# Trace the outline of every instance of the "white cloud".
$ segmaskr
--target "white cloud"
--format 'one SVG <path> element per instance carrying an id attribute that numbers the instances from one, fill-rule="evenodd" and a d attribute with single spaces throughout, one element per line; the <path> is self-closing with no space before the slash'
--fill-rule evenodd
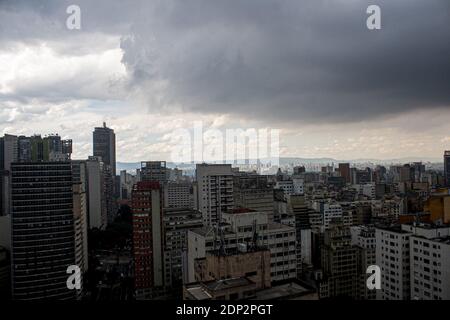
<path id="1" fill-rule="evenodd" d="M 32 46 L 24 44 L 18 44 L 9 50 L 0 50 L 0 94 L 11 97 L 38 97 L 46 99 L 111 99 L 118 98 L 122 92 L 121 87 L 114 87 L 115 84 L 126 76 L 125 68 L 121 62 L 122 52 L 118 46 L 109 48 L 103 51 L 87 53 L 83 55 L 77 55 L 59 54 L 54 48 L 45 42 Z"/>
<path id="2" fill-rule="evenodd" d="M 430 109 L 449 96 L 432 90 L 444 86 L 439 77 L 447 74 L 448 63 L 441 68 L 438 59 L 429 59 L 418 50 L 406 56 L 402 55 L 409 45 L 400 43 L 398 31 L 385 28 L 387 50 L 376 41 L 376 46 L 362 29 L 354 36 L 351 31 L 358 17 L 344 18 L 355 11 L 340 7 L 320 8 L 323 20 L 312 14 L 318 12 L 314 0 L 300 7 L 297 1 L 277 2 L 266 0 L 259 3 L 194 1 L 179 3 L 175 1 L 137 2 L 135 6 L 124 6 L 118 1 L 89 2 L 80 0 L 83 14 L 83 30 L 72 34 L 64 28 L 65 14 L 64 3 L 56 2 L 38 7 L 23 5 L 12 11 L 0 11 L 0 132 L 18 134 L 57 133 L 74 139 L 75 158 L 83 158 L 91 154 L 92 129 L 105 121 L 116 130 L 119 161 L 135 161 L 153 159 L 169 159 L 172 132 L 180 128 L 192 129 L 195 121 L 203 121 L 204 129 L 249 128 L 281 129 L 282 156 L 353 158 L 390 158 L 404 156 L 440 156 L 443 149 L 450 149 L 448 105 L 442 104 L 442 109 Z M 412 48 L 426 48 L 438 58 L 442 55 L 447 59 L 448 43 L 438 44 L 440 38 L 429 37 L 426 33 L 414 39 Z M 435 30 L 445 18 L 440 16 L 432 23 L 422 19 L 419 28 Z M 415 7 L 429 6 L 428 15 L 441 6 L 437 1 L 421 6 L 416 0 Z M 439 100 L 428 108 L 413 97 L 418 94 L 420 99 Z M 394 74 L 390 64 L 403 63 L 408 67 Z M 388 100 L 398 94 L 402 95 L 402 108 Z M 411 69 L 411 56 L 419 62 L 417 69 Z M 375 94 L 368 99 L 364 94 L 366 89 Z M 340 24 L 343 28 L 332 28 L 330 21 Z M 377 77 L 366 77 L 376 70 L 380 72 Z M 359 2 L 353 2 L 349 9 L 359 6 Z M 381 105 L 383 101 L 388 101 L 389 109 Z M 355 38 L 363 42 L 354 47 Z M 393 12 L 404 12 L 395 6 Z M 408 11 L 414 17 L 420 13 Z"/>

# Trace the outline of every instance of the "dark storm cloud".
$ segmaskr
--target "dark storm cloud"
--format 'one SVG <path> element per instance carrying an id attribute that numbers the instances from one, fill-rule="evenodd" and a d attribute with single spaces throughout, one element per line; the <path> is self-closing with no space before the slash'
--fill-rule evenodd
<path id="1" fill-rule="evenodd" d="M 260 0 L 165 0 L 161 1 L 122 1 L 80 2 L 83 18 L 83 31 L 118 34 L 122 36 L 123 61 L 129 74 L 128 89 L 143 96 L 151 108 L 162 108 L 178 104 L 186 110 L 207 113 L 230 113 L 263 120 L 286 120 L 296 122 L 348 122 L 385 117 L 398 113 L 429 108 L 450 109 L 450 2 L 446 0 L 392 0 L 388 1 Z M 24 12 L 41 17 L 36 21 L 47 31 L 40 37 L 64 39 L 68 32 L 50 23 L 64 24 L 59 17 L 66 3 L 52 1 L 36 9 L 28 2 L 20 2 L 18 7 L 6 2 L 5 10 Z M 382 30 L 369 32 L 366 27 L 366 8 L 371 4 L 380 5 L 382 12 Z M 39 37 L 39 28 L 30 28 L 35 20 L 31 20 L 28 26 L 18 26 L 13 33 L 2 31 L 0 39 Z"/>
<path id="2" fill-rule="evenodd" d="M 351 121 L 372 118 L 422 108 L 448 108 L 450 103 L 450 5 L 448 1 L 301 1 L 185 1 L 157 7 L 152 18 L 136 23 L 133 30 L 134 40 L 123 41 L 124 60 L 137 83 L 145 87 L 155 81 L 166 80 L 168 85 L 164 95 L 168 103 L 179 103 L 188 109 L 206 112 L 228 112 L 266 119 L 278 119 L 298 121 Z M 382 12 L 382 31 L 369 31 L 366 27 L 366 7 L 374 3 L 380 5 Z"/>

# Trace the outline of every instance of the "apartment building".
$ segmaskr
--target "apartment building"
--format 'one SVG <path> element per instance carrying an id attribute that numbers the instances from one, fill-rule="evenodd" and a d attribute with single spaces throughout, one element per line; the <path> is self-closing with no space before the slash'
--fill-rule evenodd
<path id="1" fill-rule="evenodd" d="M 402 229 L 401 226 L 394 226 L 392 227 L 377 227 L 375 232 L 376 244 L 376 263 L 381 269 L 381 290 L 377 290 L 377 299 L 386 300 L 410 300 L 410 233 Z"/>
<path id="2" fill-rule="evenodd" d="M 296 278 L 297 274 L 296 243 L 296 239 L 295 228 L 285 225 L 273 222 L 269 222 L 267 215 L 246 209 L 239 209 L 223 214 L 223 222 L 220 226 L 214 227 L 206 227 L 194 230 L 189 230 L 188 235 L 188 255 L 186 271 L 187 273 L 186 282 L 195 282 L 194 265 L 194 260 L 205 257 L 207 253 L 213 252 L 217 250 L 236 250 L 239 245 L 251 245 L 255 243 L 259 246 L 267 247 L 271 252 L 270 267 L 271 277 L 272 281 L 286 280 Z"/>
<path id="3" fill-rule="evenodd" d="M 196 179 L 198 187 L 198 209 L 202 214 L 204 223 L 208 225 L 217 225 L 221 220 L 222 213 L 233 209 L 234 205 L 233 192 L 233 173 L 231 165 L 213 164 L 197 164 L 196 169 Z"/>

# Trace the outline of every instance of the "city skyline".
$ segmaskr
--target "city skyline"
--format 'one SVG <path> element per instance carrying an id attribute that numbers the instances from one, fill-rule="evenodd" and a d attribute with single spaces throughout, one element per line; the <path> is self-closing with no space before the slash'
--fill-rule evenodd
<path id="1" fill-rule="evenodd" d="M 276 299 L 315 300 L 343 298 L 357 300 L 448 300 L 450 296 L 449 258 L 450 248 L 450 150 L 444 153 L 444 171 L 420 162 L 368 167 L 347 163 L 321 166 L 319 171 L 303 166 L 290 164 L 292 170 L 277 170 L 270 174 L 225 164 L 196 163 L 194 177 L 183 169 L 170 168 L 165 161 L 143 161 L 135 172 L 120 171 L 120 177 L 111 175 L 115 164 L 115 132 L 104 124 L 93 131 L 94 155 L 82 160 L 71 159 L 73 141 L 57 135 L 5 136 L 0 138 L 1 203 L 0 232 L 0 295 L 20 301 L 57 300 L 100 301 L 109 300 L 138 301 L 158 299 L 209 300 L 269 300 Z"/>
<path id="2" fill-rule="evenodd" d="M 117 162 L 170 159 L 173 132 L 180 128 L 193 128 L 195 121 L 202 121 L 205 129 L 266 128 L 280 130 L 280 157 L 329 158 L 340 160 L 365 159 L 395 159 L 407 157 L 442 159 L 443 151 L 450 149 L 450 135 L 447 130 L 450 119 L 450 97 L 448 89 L 450 69 L 449 55 L 448 2 L 436 0 L 424 4 L 420 1 L 378 1 L 382 15 L 382 30 L 370 31 L 365 26 L 369 1 L 340 2 L 294 1 L 280 2 L 265 0 L 257 3 L 190 1 L 186 3 L 137 1 L 132 5 L 102 1 L 98 2 L 78 1 L 81 12 L 81 30 L 68 30 L 66 25 L 68 1 L 42 1 L 39 5 L 29 1 L 3 1 L 0 6 L 0 135 L 9 134 L 59 133 L 74 140 L 74 159 L 85 159 L 92 151 L 91 131 L 105 122 L 117 135 Z"/>

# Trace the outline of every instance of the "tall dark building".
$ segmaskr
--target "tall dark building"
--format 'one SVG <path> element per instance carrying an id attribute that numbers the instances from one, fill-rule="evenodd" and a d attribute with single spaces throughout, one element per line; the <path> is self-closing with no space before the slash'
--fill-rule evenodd
<path id="1" fill-rule="evenodd" d="M 351 181 L 351 177 L 350 164 L 348 163 L 339 163 L 339 169 L 338 169 L 340 173 L 341 177 L 343 177 L 344 178 L 346 183 L 350 183 Z"/>
<path id="2" fill-rule="evenodd" d="M 77 294 L 75 290 L 69 290 L 66 283 L 68 276 L 66 272 L 68 266 L 76 264 L 75 255 L 75 239 L 73 205 L 72 172 L 71 163 L 67 161 L 62 162 L 38 162 L 12 163 L 12 219 L 11 223 L 12 233 L 12 276 L 13 298 L 17 300 L 40 300 L 45 299 L 60 300 L 75 299 Z"/>
<path id="3" fill-rule="evenodd" d="M 114 130 L 106 127 L 106 123 L 103 123 L 103 127 L 96 127 L 93 133 L 93 151 L 94 157 L 100 157 L 103 164 L 102 173 L 105 195 L 104 200 L 107 213 L 107 222 L 110 223 L 115 219 L 116 210 L 114 200 L 113 200 L 116 194 L 115 186 L 116 168 L 116 154 L 115 135 Z"/>
<path id="4" fill-rule="evenodd" d="M 10 280 L 10 271 L 11 267 L 10 260 L 10 254 L 7 249 L 1 246 L 0 247 L 0 298 L 3 302 L 6 299 L 10 299 L 10 287 L 11 289 Z"/>
<path id="5" fill-rule="evenodd" d="M 199 228 L 203 227 L 201 212 L 188 208 L 164 208 L 163 213 L 164 260 L 164 282 L 166 287 L 173 288 L 178 288 L 182 286 L 183 272 L 183 259 L 187 253 L 187 236 L 188 230 Z"/>
<path id="6" fill-rule="evenodd" d="M 96 127 L 93 133 L 93 155 L 97 157 L 101 157 L 103 162 L 111 167 L 113 178 L 116 174 L 116 140 L 114 130 L 106 127 L 106 123 L 103 123 L 103 127 Z"/>
<path id="7" fill-rule="evenodd" d="M 6 135 L 0 138 L 0 215 L 6 215 L 10 214 L 10 179 L 11 163 L 17 161 L 17 137 L 12 135 Z"/>
<path id="8" fill-rule="evenodd" d="M 319 298 L 334 298 L 339 297 L 356 298 L 358 291 L 359 278 L 358 269 L 359 253 L 357 247 L 351 244 L 351 233 L 349 228 L 339 224 L 337 225 L 332 225 L 330 229 L 326 230 L 324 234 L 324 241 L 321 247 L 321 267 L 323 271 L 323 280 L 320 285 L 319 294 Z"/>
<path id="9" fill-rule="evenodd" d="M 450 151 L 445 151 L 444 154 L 444 172 L 445 182 L 446 186 L 450 187 Z"/>
<path id="10" fill-rule="evenodd" d="M 166 162 L 164 161 L 144 161 L 146 162 L 141 162 L 141 177 L 142 181 L 157 181 L 162 184 L 163 184 L 168 181 L 169 173 L 169 171 L 166 166 Z"/>

